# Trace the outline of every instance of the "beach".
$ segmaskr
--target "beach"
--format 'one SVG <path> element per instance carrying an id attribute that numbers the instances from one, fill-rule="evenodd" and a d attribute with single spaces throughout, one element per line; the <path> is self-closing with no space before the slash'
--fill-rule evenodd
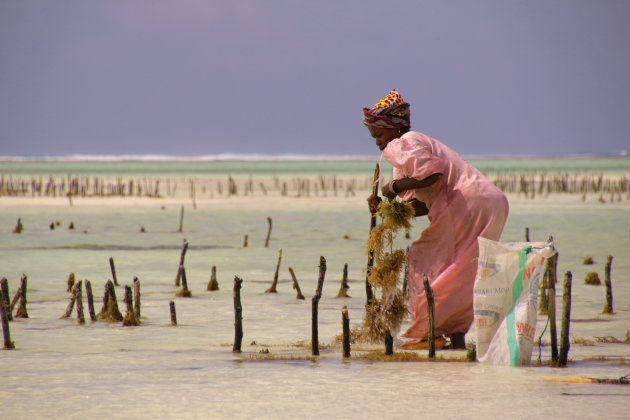
<path id="1" fill-rule="evenodd" d="M 590 377 L 615 379 L 630 374 L 630 345 L 627 341 L 630 324 L 630 202 L 625 191 L 588 194 L 509 192 L 510 214 L 501 241 L 524 241 L 527 227 L 531 241 L 546 241 L 551 234 L 559 254 L 556 306 L 562 308 L 562 281 L 568 270 L 573 278 L 569 362 L 567 368 L 551 368 L 547 316 L 538 315 L 536 339 L 542 334 L 542 346 L 534 345 L 531 367 L 510 368 L 465 362 L 466 350 L 438 350 L 438 360 L 426 361 L 426 350 L 416 351 L 421 361 L 394 362 L 368 356 L 384 351 L 381 344 L 353 344 L 350 359 L 343 359 L 340 341 L 342 309 L 347 306 L 352 327 L 361 325 L 365 302 L 366 243 L 370 219 L 365 200 L 371 188 L 371 174 L 294 174 L 136 175 L 121 179 L 109 173 L 98 175 L 116 185 L 129 185 L 129 179 L 146 179 L 141 191 L 153 191 L 159 178 L 161 195 L 150 197 L 133 187 L 133 194 L 85 194 L 21 195 L 0 197 L 0 275 L 7 278 L 13 296 L 23 273 L 28 277 L 28 318 L 17 318 L 9 324 L 16 349 L 0 351 L 0 368 L 3 373 L 0 402 L 7 418 L 318 418 L 410 418 L 421 412 L 423 418 L 551 417 L 560 418 L 626 418 L 630 391 L 618 385 L 545 382 L 544 378 Z M 137 276 L 141 290 L 141 325 L 132 327 L 101 321 L 78 324 L 75 314 L 60 320 L 70 298 L 65 285 L 70 273 L 92 284 L 97 312 L 101 307 L 105 282 L 112 277 L 108 258 L 113 257 L 120 286 L 115 288 L 122 313 L 124 288 Z M 325 257 L 327 269 L 319 313 L 320 357 L 311 357 L 311 300 L 316 289 L 320 256 Z M 606 288 L 583 283 L 588 272 L 596 271 L 603 280 L 607 255 L 612 255 L 614 314 L 602 314 Z M 233 277 L 242 277 L 243 352 L 233 353 L 234 334 Z M 174 283 L 184 239 L 189 243 L 184 263 L 192 298 L 175 297 L 179 289 Z M 418 237 L 428 221 L 422 217 L 414 223 L 409 239 L 399 236 L 395 242 L 402 249 Z M 349 298 L 336 298 L 344 265 L 348 264 Z M 280 248 L 282 254 L 277 293 L 265 293 L 273 279 Z M 216 267 L 220 291 L 206 291 L 212 266 Z M 288 267 L 293 269 L 306 300 L 297 300 Z M 178 325 L 171 325 L 169 301 L 175 301 Z M 237 191 L 228 195 L 228 175 L 235 180 Z M 22 234 L 11 233 L 19 217 L 23 227 Z M 270 218 L 272 222 L 269 246 L 264 248 Z M 474 342 L 473 329 L 465 337 L 470 348 Z M 594 265 L 582 264 L 587 255 L 594 259 Z M 93 187 L 95 175 L 85 174 Z M 611 180 L 627 175 L 612 173 Z M 32 177 L 33 173 L 10 176 Z M 166 178 L 172 182 L 167 193 Z"/>

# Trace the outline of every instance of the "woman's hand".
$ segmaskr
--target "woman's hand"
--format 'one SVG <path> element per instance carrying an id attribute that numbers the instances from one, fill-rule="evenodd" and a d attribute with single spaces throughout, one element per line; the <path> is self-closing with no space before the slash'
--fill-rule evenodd
<path id="1" fill-rule="evenodd" d="M 369 209 L 372 214 L 376 213 L 378 208 L 378 205 L 381 203 L 382 199 L 378 196 L 370 195 L 366 200 L 368 203 Z"/>

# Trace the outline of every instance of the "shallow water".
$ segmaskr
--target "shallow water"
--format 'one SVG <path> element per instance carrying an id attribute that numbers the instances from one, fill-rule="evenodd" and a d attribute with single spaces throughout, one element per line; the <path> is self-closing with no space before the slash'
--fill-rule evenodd
<path id="1" fill-rule="evenodd" d="M 370 221 L 362 198 L 311 200 L 312 205 L 294 205 L 293 198 L 284 198 L 272 203 L 242 205 L 201 202 L 196 210 L 187 205 L 183 233 L 177 233 L 180 205 L 167 205 L 163 210 L 159 200 L 135 207 L 75 206 L 5 206 L 0 213 L 0 276 L 8 277 L 12 294 L 17 290 L 21 273 L 28 274 L 29 318 L 12 321 L 11 332 L 17 350 L 0 352 L 0 369 L 3 373 L 0 401 L 7 418 L 288 418 L 299 416 L 309 418 L 468 418 L 546 416 L 561 418 L 590 417 L 627 418 L 630 390 L 622 386 L 543 382 L 542 377 L 595 377 L 616 378 L 629 374 L 630 344 L 595 343 L 592 347 L 572 344 L 569 368 L 530 367 L 526 368 L 493 367 L 474 363 L 428 362 L 370 362 L 363 359 L 342 360 L 339 345 L 329 345 L 341 331 L 341 308 L 347 304 L 352 325 L 360 324 L 365 300 L 363 268 L 367 259 L 362 248 Z M 610 204 L 532 200 L 510 197 L 511 211 L 502 241 L 522 241 L 527 226 L 534 242 L 553 236 L 560 255 L 558 271 L 560 280 L 567 269 L 573 272 L 572 336 L 596 341 L 595 337 L 613 336 L 622 340 L 630 326 L 630 208 L 626 203 Z M 70 295 L 65 290 L 68 273 L 92 282 L 97 313 L 109 270 L 108 257 L 114 257 L 120 285 L 131 284 L 134 275 L 141 281 L 142 326 L 124 328 L 117 324 L 90 321 L 78 326 L 75 318 L 61 319 Z M 272 355 L 310 356 L 311 299 L 315 289 L 320 254 L 327 259 L 326 283 L 319 307 L 319 337 L 323 352 L 318 361 L 300 360 L 253 361 L 248 357 L 268 348 Z M 602 279 L 607 254 L 614 255 L 612 271 L 615 315 L 602 315 L 605 287 L 584 285 L 585 273 L 597 270 Z M 244 325 L 243 354 L 232 354 L 234 312 L 231 285 L 235 274 L 244 278 L 242 293 Z M 190 242 L 185 265 L 192 298 L 176 298 L 173 282 L 184 237 Z M 349 263 L 350 299 L 335 299 L 344 263 Z M 273 277 L 279 248 L 283 249 L 278 294 L 264 294 Z M 296 301 L 288 268 L 294 268 L 306 300 Z M 220 292 L 205 292 L 213 264 L 217 269 Z M 177 302 L 178 327 L 170 326 L 169 300 Z M 274 222 L 269 248 L 264 248 L 268 215 Z M 25 229 L 21 236 L 9 233 L 20 216 Z M 410 236 L 417 237 L 427 221 L 418 220 Z M 587 254 L 597 261 L 592 267 L 581 264 Z M 545 319 L 539 316 L 537 337 L 545 326 Z M 549 358 L 549 347 L 541 348 L 543 362 Z M 123 293 L 122 287 L 116 289 L 120 307 Z M 249 247 L 243 248 L 243 235 L 248 234 Z M 55 230 L 48 229 L 51 222 L 61 221 Z M 463 352 L 449 351 L 442 354 L 461 356 Z M 398 245 L 406 246 L 409 241 L 399 237 Z M 607 360 L 587 360 L 597 356 L 607 356 Z M 532 360 L 539 356 L 536 346 Z"/>

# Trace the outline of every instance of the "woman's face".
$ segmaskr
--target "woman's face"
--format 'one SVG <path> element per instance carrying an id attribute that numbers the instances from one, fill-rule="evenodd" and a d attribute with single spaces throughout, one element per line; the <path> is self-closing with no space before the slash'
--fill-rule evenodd
<path id="1" fill-rule="evenodd" d="M 394 128 L 387 128 L 371 126 L 368 126 L 371 135 L 375 140 L 376 144 L 380 151 L 384 150 L 388 143 L 394 139 L 398 138 L 400 135 L 398 129 Z"/>

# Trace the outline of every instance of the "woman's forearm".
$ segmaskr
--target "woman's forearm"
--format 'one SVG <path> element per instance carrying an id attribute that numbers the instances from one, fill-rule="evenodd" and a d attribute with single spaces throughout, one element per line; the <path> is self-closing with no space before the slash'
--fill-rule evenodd
<path id="1" fill-rule="evenodd" d="M 435 173 L 421 180 L 418 180 L 414 178 L 402 178 L 395 181 L 393 185 L 396 193 L 401 193 L 404 191 L 411 190 L 428 187 L 434 184 L 441 177 L 442 173 Z"/>

